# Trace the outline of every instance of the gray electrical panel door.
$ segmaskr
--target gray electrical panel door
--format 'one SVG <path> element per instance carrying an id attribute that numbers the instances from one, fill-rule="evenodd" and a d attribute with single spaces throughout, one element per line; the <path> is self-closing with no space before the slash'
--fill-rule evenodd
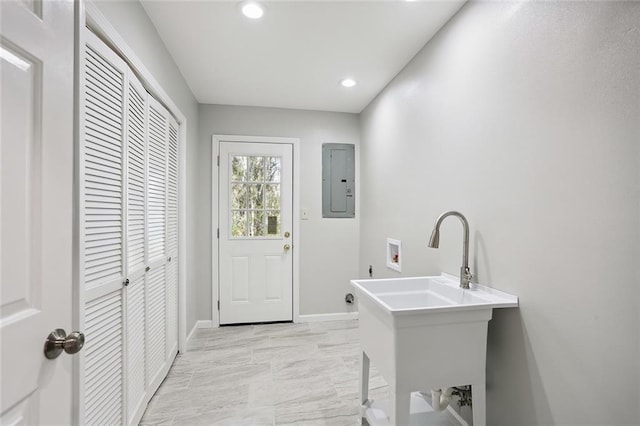
<path id="1" fill-rule="evenodd" d="M 328 218 L 351 218 L 355 217 L 355 145 L 351 144 L 334 144 L 326 143 L 322 145 L 322 162 L 323 166 L 322 170 L 323 176 L 322 195 L 323 217 Z"/>

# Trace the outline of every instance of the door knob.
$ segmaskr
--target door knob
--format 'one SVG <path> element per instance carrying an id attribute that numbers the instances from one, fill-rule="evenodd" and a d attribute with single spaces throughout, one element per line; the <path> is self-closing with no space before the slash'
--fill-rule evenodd
<path id="1" fill-rule="evenodd" d="M 57 357 L 64 351 L 69 354 L 74 354 L 80 351 L 84 345 L 85 341 L 85 337 L 83 333 L 76 331 L 66 335 L 65 329 L 57 329 L 50 333 L 45 342 L 44 351 L 45 357 L 48 359 L 53 359 Z"/>
<path id="2" fill-rule="evenodd" d="M 287 251 L 289 251 L 291 247 L 289 244 L 285 244 L 284 246 L 284 250 Z"/>

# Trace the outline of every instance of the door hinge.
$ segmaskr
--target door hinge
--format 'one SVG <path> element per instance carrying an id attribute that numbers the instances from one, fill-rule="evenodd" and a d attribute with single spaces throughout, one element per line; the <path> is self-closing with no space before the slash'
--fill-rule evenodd
<path id="1" fill-rule="evenodd" d="M 220 300 L 218 300 L 217 303 L 217 308 L 219 312 L 220 309 Z"/>
<path id="2" fill-rule="evenodd" d="M 220 157 L 218 154 L 217 159 L 217 166 L 220 166 Z"/>
<path id="3" fill-rule="evenodd" d="M 218 227 L 217 229 L 217 237 L 219 240 L 220 236 L 220 231 Z"/>

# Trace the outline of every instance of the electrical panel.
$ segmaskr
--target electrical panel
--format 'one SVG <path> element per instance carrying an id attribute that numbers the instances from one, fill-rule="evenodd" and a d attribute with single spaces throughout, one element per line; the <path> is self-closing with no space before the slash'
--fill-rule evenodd
<path id="1" fill-rule="evenodd" d="M 322 191 L 323 218 L 355 218 L 355 145 L 351 144 L 342 144 L 326 143 L 322 145 L 322 176 L 323 178 Z"/>

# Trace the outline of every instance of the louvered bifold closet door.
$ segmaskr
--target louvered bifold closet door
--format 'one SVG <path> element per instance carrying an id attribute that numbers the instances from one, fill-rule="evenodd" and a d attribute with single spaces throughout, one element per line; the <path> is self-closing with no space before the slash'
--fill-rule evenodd
<path id="1" fill-rule="evenodd" d="M 167 167 L 167 230 L 166 237 L 167 257 L 166 281 L 167 325 L 167 348 L 169 356 L 177 350 L 178 338 L 178 331 L 177 327 L 178 321 L 178 204 L 178 126 L 174 118 L 170 116 L 168 132 Z"/>
<path id="2" fill-rule="evenodd" d="M 147 231 L 148 239 L 147 254 L 149 270 L 147 274 L 147 378 L 152 387 L 162 380 L 162 374 L 167 358 L 166 325 L 166 234 L 167 216 L 166 201 L 167 149 L 169 114 L 163 106 L 153 98 L 149 97 L 147 136 L 148 140 L 147 188 Z"/>
<path id="3" fill-rule="evenodd" d="M 127 249 L 127 278 L 129 282 L 126 289 L 127 376 L 126 380 L 127 410 L 127 424 L 137 424 L 146 407 L 146 301 L 146 268 L 147 264 L 146 253 L 146 169 L 147 155 L 146 151 L 147 101 L 147 92 L 135 76 L 130 75 L 128 85 L 127 110 L 127 231 L 126 235 Z"/>
<path id="4" fill-rule="evenodd" d="M 81 353 L 82 377 L 81 403 L 83 407 L 81 423 L 91 425 L 114 425 L 123 423 L 123 413 L 125 402 L 123 396 L 124 313 L 123 288 L 125 265 L 125 243 L 124 239 L 126 212 L 124 208 L 124 180 L 125 142 L 124 138 L 126 67 L 124 62 L 92 34 L 87 32 L 83 61 L 84 79 L 82 98 L 82 111 L 80 179 L 80 247 L 84 310 L 84 331 L 87 343 Z"/>

